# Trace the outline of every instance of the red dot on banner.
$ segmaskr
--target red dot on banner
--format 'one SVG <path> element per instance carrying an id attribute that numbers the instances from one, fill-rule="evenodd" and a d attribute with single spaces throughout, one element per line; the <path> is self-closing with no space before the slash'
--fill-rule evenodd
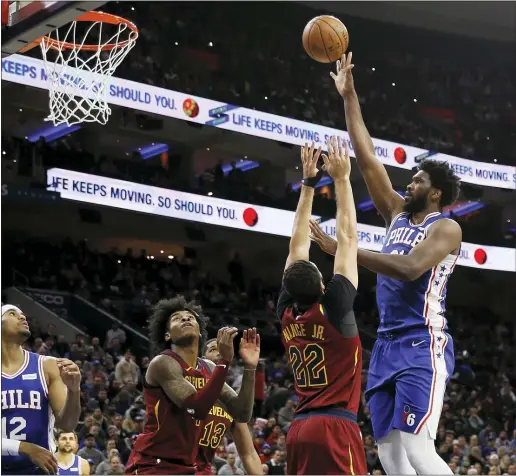
<path id="1" fill-rule="evenodd" d="M 244 222 L 250 227 L 254 227 L 258 222 L 258 215 L 256 211 L 252 208 L 248 208 L 244 210 L 243 215 Z"/>
<path id="2" fill-rule="evenodd" d="M 199 107 L 197 103 L 194 99 L 190 98 L 187 98 L 183 103 L 183 110 L 186 115 L 192 118 L 195 118 L 199 113 Z"/>
<path id="3" fill-rule="evenodd" d="M 394 157 L 397 163 L 402 164 L 406 162 L 406 153 L 404 149 L 400 147 L 397 147 L 394 152 Z"/>
<path id="4" fill-rule="evenodd" d="M 474 257 L 475 261 L 479 264 L 485 264 L 487 260 L 487 254 L 483 249 L 479 248 L 477 249 L 476 249 L 474 253 Z"/>

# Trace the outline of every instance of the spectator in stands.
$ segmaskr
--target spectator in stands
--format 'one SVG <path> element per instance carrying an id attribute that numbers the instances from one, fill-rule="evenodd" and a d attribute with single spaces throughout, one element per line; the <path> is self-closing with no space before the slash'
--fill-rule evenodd
<path id="1" fill-rule="evenodd" d="M 124 386 L 137 383 L 139 380 L 139 375 L 140 373 L 139 368 L 135 362 L 134 362 L 132 353 L 130 350 L 126 350 L 123 358 L 116 364 L 115 371 L 115 378 L 123 384 Z"/>
<path id="2" fill-rule="evenodd" d="M 236 457 L 235 453 L 228 453 L 226 459 L 226 464 L 223 465 L 218 472 L 219 475 L 245 475 L 244 471 L 236 466 Z"/>
<path id="3" fill-rule="evenodd" d="M 295 404 L 293 399 L 288 399 L 284 407 L 281 408 L 278 412 L 278 424 L 282 427 L 283 431 L 287 432 L 290 425 L 294 418 L 295 414 Z"/>
<path id="4" fill-rule="evenodd" d="M 269 468 L 268 474 L 273 475 L 284 475 L 286 467 L 284 462 L 282 453 L 280 450 L 276 450 L 273 455 L 271 459 L 266 463 Z"/>
<path id="5" fill-rule="evenodd" d="M 111 329 L 107 331 L 106 336 L 105 343 L 105 347 L 109 349 L 114 346 L 114 339 L 118 340 L 116 344 L 123 345 L 126 340 L 126 334 L 125 332 L 116 321 L 114 321 Z"/>
<path id="6" fill-rule="evenodd" d="M 114 454 L 110 456 L 109 461 L 109 466 L 108 470 L 106 474 L 111 475 L 123 475 L 124 473 L 124 467 L 121 463 L 120 457 Z"/>
<path id="7" fill-rule="evenodd" d="M 108 452 L 107 458 L 103 461 L 97 466 L 95 474 L 98 475 L 106 475 L 108 474 L 109 466 L 110 468 L 109 459 L 114 455 L 119 456 L 119 451 L 115 448 L 110 448 Z"/>
<path id="8" fill-rule="evenodd" d="M 102 452 L 95 447 L 96 443 L 96 438 L 94 434 L 90 433 L 86 435 L 84 442 L 84 447 L 79 450 L 77 454 L 81 457 L 87 460 L 96 467 L 102 462 L 104 458 Z"/>

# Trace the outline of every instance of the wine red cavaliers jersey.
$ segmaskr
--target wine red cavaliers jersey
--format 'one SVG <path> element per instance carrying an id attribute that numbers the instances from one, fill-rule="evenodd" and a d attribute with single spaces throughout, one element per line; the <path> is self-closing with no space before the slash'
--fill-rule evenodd
<path id="1" fill-rule="evenodd" d="M 193 474 L 195 470 L 195 461 L 197 453 L 197 444 L 201 427 L 198 421 L 186 410 L 179 407 L 171 401 L 161 387 L 152 387 L 145 383 L 144 390 L 144 399 L 146 406 L 146 421 L 143 433 L 139 435 L 135 443 L 128 465 L 147 466 L 151 463 L 173 465 L 174 474 Z M 211 375 L 210 369 L 204 360 L 198 359 L 197 369 L 192 368 L 177 354 L 170 350 L 160 353 L 176 360 L 182 366 L 184 378 L 190 382 L 196 389 L 202 388 Z"/>
<path id="2" fill-rule="evenodd" d="M 327 407 L 340 407 L 356 414 L 359 410 L 361 386 L 362 358 L 362 349 L 353 311 L 353 306 L 356 290 L 346 277 L 336 274 L 328 284 L 324 294 L 319 301 L 307 309 L 298 309 L 284 289 L 281 290 L 277 310 L 282 322 L 282 340 L 293 371 L 296 393 L 299 398 L 296 413 Z"/>
<path id="3" fill-rule="evenodd" d="M 211 409 L 208 416 L 205 420 L 200 422 L 202 428 L 198 443 L 199 447 L 196 462 L 196 474 L 203 474 L 212 475 L 211 464 L 214 458 L 217 449 L 221 444 L 226 431 L 232 427 L 234 419 L 221 405 L 218 401 Z"/>

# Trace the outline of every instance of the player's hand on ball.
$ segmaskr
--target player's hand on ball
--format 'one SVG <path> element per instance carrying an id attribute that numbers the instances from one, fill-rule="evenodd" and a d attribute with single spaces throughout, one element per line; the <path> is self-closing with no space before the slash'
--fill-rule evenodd
<path id="1" fill-rule="evenodd" d="M 319 245 L 322 250 L 326 253 L 333 255 L 335 255 L 337 250 L 337 241 L 324 232 L 321 228 L 317 222 L 311 219 L 309 223 L 310 231 L 310 239 Z"/>
<path id="2" fill-rule="evenodd" d="M 81 377 L 81 373 L 79 367 L 72 361 L 68 359 L 62 358 L 57 359 L 57 364 L 60 374 L 61 378 L 63 382 L 70 391 L 75 392 L 80 391 Z"/>
<path id="3" fill-rule="evenodd" d="M 330 139 L 328 139 L 327 144 L 328 155 L 322 154 L 322 156 L 324 163 L 324 169 L 334 180 L 343 179 L 348 179 L 351 171 L 351 164 L 350 162 L 347 141 L 343 141 L 343 139 L 339 137 L 334 136 Z"/>
<path id="4" fill-rule="evenodd" d="M 234 350 L 233 341 L 238 332 L 238 329 L 234 327 L 224 327 L 219 329 L 217 337 L 217 347 L 219 351 L 221 358 L 226 361 L 231 362 L 234 356 Z"/>
<path id="5" fill-rule="evenodd" d="M 354 93 L 354 83 L 351 69 L 355 66 L 351 64 L 352 56 L 351 51 L 348 55 L 344 54 L 341 59 L 336 62 L 336 70 L 337 74 L 330 72 L 331 77 L 334 79 L 336 87 L 340 95 L 344 98 L 349 94 Z"/>
<path id="6" fill-rule="evenodd" d="M 259 361 L 260 351 L 260 337 L 257 332 L 256 327 L 248 330 L 244 330 L 242 338 L 240 342 L 239 352 L 241 357 L 244 364 L 244 368 L 250 370 L 254 370 L 257 366 Z"/>
<path id="7" fill-rule="evenodd" d="M 58 474 L 58 464 L 54 454 L 40 446 L 31 443 L 25 442 L 21 442 L 20 446 L 19 453 L 27 456 L 32 462 L 34 464 L 40 468 L 48 474 Z"/>
<path id="8" fill-rule="evenodd" d="M 305 142 L 305 146 L 301 148 L 301 158 L 303 170 L 303 178 L 311 178 L 316 177 L 318 172 L 317 165 L 318 160 L 321 154 L 321 146 L 316 150 L 314 155 L 314 144 L 313 141 L 310 147 Z"/>

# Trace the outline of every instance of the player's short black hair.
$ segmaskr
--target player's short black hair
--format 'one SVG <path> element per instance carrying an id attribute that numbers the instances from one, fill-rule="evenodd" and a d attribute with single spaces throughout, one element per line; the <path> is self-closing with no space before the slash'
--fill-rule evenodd
<path id="1" fill-rule="evenodd" d="M 203 357 L 206 353 L 208 349 L 208 345 L 217 340 L 216 338 L 207 339 L 202 348 L 202 355 Z"/>
<path id="2" fill-rule="evenodd" d="M 447 162 L 428 159 L 420 163 L 418 170 L 424 171 L 429 175 L 432 186 L 441 191 L 441 195 L 440 206 L 443 207 L 453 204 L 458 198 L 460 191 L 460 178 L 455 174 L 453 170 Z"/>
<path id="3" fill-rule="evenodd" d="M 195 316 L 200 328 L 200 333 L 199 346 L 202 350 L 207 337 L 207 325 L 209 321 L 208 317 L 204 315 L 201 307 L 192 302 L 187 303 L 186 299 L 182 295 L 172 299 L 166 299 L 160 300 L 153 308 L 148 323 L 152 355 L 156 355 L 170 347 L 164 337 L 168 329 L 169 321 L 172 314 L 181 311 L 188 310 Z"/>
<path id="4" fill-rule="evenodd" d="M 305 260 L 297 260 L 290 265 L 285 271 L 283 277 L 283 287 L 295 303 L 299 305 L 311 305 L 319 300 L 321 293 L 321 276 L 319 271 L 314 264 Z"/>

